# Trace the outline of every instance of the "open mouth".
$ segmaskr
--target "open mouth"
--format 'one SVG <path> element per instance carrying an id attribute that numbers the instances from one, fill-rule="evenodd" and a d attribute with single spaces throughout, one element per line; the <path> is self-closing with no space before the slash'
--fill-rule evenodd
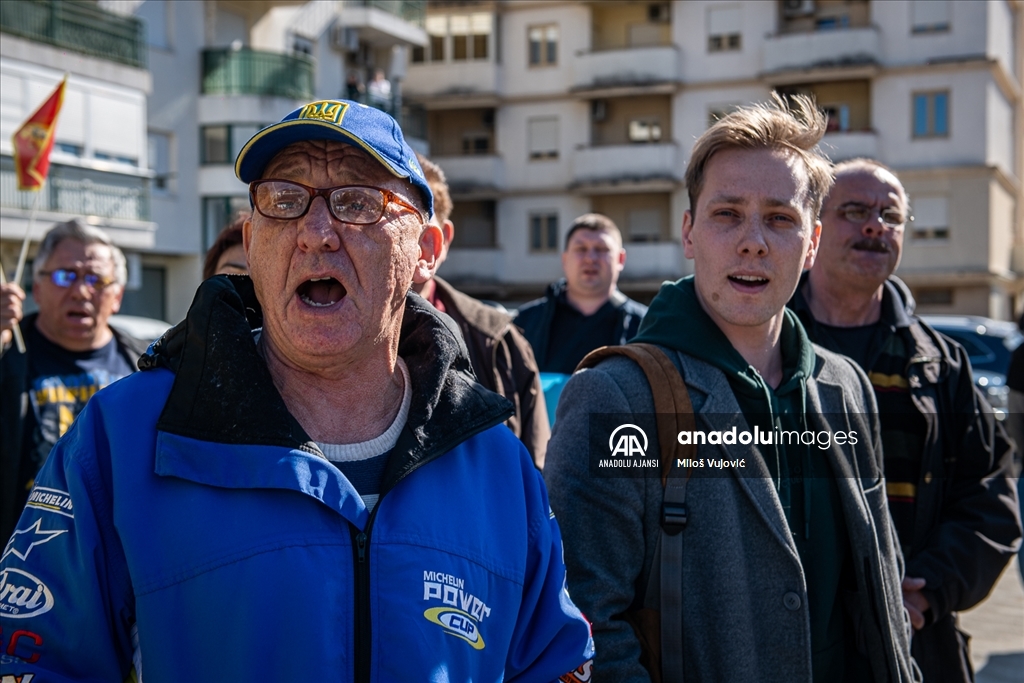
<path id="1" fill-rule="evenodd" d="M 886 254 L 890 252 L 890 248 L 887 243 L 881 240 L 869 238 L 864 238 L 854 243 L 851 247 L 855 250 Z"/>
<path id="2" fill-rule="evenodd" d="M 769 279 L 763 277 L 752 275 L 730 275 L 728 277 L 729 281 L 743 288 L 757 288 L 765 286 L 769 283 Z"/>
<path id="3" fill-rule="evenodd" d="M 300 299 L 306 304 L 313 307 L 328 307 L 340 301 L 346 294 L 346 289 L 342 284 L 332 277 L 324 277 L 320 278 L 311 278 L 300 285 L 297 289 L 297 293 Z"/>

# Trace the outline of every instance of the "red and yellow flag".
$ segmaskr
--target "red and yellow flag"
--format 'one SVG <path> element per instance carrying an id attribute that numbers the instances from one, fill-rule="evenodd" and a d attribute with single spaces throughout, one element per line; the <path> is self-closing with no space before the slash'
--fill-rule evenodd
<path id="1" fill-rule="evenodd" d="M 41 189 L 48 173 L 57 117 L 62 106 L 67 79 L 66 75 L 54 91 L 16 132 L 12 137 L 15 166 L 19 190 L 26 191 L 37 191 Z"/>

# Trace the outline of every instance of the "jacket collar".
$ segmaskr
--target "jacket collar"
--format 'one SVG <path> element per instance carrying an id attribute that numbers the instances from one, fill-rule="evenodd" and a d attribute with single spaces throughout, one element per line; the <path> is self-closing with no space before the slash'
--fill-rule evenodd
<path id="1" fill-rule="evenodd" d="M 253 329 L 262 326 L 262 312 L 248 276 L 217 276 L 202 283 L 186 318 L 155 344 L 141 362 L 144 369 L 167 368 L 176 375 L 157 427 L 159 433 L 181 437 L 163 442 L 219 443 L 214 454 L 251 470 L 253 458 L 265 453 L 270 464 L 277 458 L 289 461 L 283 487 L 301 490 L 316 497 L 326 479 L 310 479 L 309 456 L 320 461 L 318 448 L 286 407 L 253 340 Z M 453 322 L 416 294 L 408 294 L 398 350 L 409 368 L 413 397 L 407 424 L 387 465 L 382 494 L 409 472 L 449 451 L 464 440 L 509 418 L 513 408 L 506 399 L 483 388 L 474 380 L 466 347 Z M 212 463 L 202 466 L 180 447 L 175 456 L 164 463 L 165 473 L 230 487 L 247 485 L 233 482 L 239 473 Z M 208 447 L 202 458 L 212 458 Z M 218 482 L 204 481 L 212 475 Z M 346 489 L 338 483 L 332 489 Z"/>
<path id="2" fill-rule="evenodd" d="M 491 338 L 497 340 L 501 339 L 507 332 L 513 316 L 495 307 L 479 301 L 457 290 L 444 280 L 438 277 L 433 277 L 436 286 L 437 296 L 445 302 L 446 306 L 450 303 L 460 317 L 471 327 Z"/>

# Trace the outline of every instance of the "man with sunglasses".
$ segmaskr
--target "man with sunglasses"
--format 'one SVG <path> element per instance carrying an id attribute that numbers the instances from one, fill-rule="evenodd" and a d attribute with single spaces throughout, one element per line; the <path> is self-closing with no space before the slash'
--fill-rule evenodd
<path id="1" fill-rule="evenodd" d="M 803 322 L 813 342 L 853 358 L 869 375 L 878 401 L 889 507 L 907 563 L 902 595 L 913 625 L 912 652 L 927 681 L 973 681 L 966 636 L 957 630 L 956 612 L 973 606 L 985 598 L 1011 556 L 1020 533 L 1015 491 L 1008 477 L 1012 449 L 986 401 L 974 387 L 967 355 L 960 345 L 936 332 L 913 313 L 915 304 L 907 287 L 893 274 L 899 264 L 910 207 L 905 189 L 892 171 L 873 159 L 854 159 L 835 166 L 835 182 L 821 210 L 822 233 L 816 263 L 803 279 L 790 305 Z"/>
<path id="2" fill-rule="evenodd" d="M 38 673 L 39 680 L 125 680 L 134 670 L 144 681 L 552 681 L 585 664 L 593 651 L 588 624 L 565 592 L 560 536 L 540 475 L 523 445 L 503 423 L 512 415 L 512 403 L 475 382 L 466 348 L 453 321 L 409 289 L 431 277 L 441 252 L 442 232 L 429 221 L 434 202 L 423 172 L 394 119 L 380 111 L 347 100 L 310 103 L 256 134 L 237 156 L 236 175 L 248 185 L 254 212 L 242 229 L 249 274 L 216 276 L 202 283 L 186 319 L 160 340 L 140 362 L 143 371 L 96 395 L 55 449 L 37 479 L 40 506 L 27 508 L 10 551 L 0 563 L 0 620 L 38 637 L 7 648 L 19 658 L 11 674 Z M 70 502 L 63 508 L 51 492 L 62 492 Z"/>
<path id="3" fill-rule="evenodd" d="M 26 502 L 35 476 L 55 443 L 94 393 L 108 384 L 135 371 L 138 358 L 145 352 L 146 344 L 108 326 L 108 318 L 119 310 L 127 277 L 124 256 L 104 232 L 75 220 L 55 225 L 44 237 L 34 262 L 32 292 L 39 311 L 23 318 L 22 304 L 26 295 L 16 283 L 6 283 L 0 287 L 0 426 L 0 540 L 7 541 Z M 19 324 L 27 347 L 24 354 L 12 343 L 14 326 Z"/>

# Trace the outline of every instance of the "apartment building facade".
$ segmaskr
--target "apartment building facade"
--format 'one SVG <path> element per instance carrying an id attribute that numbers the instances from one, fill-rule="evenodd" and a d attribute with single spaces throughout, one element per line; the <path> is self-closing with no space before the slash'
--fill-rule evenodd
<path id="1" fill-rule="evenodd" d="M 628 252 L 621 288 L 638 298 L 651 297 L 661 281 L 693 272 L 680 247 L 680 225 L 689 201 L 681 181 L 693 141 L 720 115 L 742 104 L 766 100 L 772 91 L 812 94 L 830 117 L 823 148 L 834 161 L 862 156 L 875 157 L 898 171 L 911 195 L 916 221 L 908 227 L 901 275 L 915 291 L 921 311 L 973 313 L 1005 318 L 1021 308 L 1024 214 L 1020 175 L 1024 162 L 1021 75 L 1024 70 L 1024 4 L 1017 0 L 782 0 L 777 2 L 695 1 L 497 2 L 429 2 L 425 24 L 429 44 L 412 52 L 404 96 L 422 112 L 430 155 L 445 169 L 455 196 L 456 240 L 442 274 L 478 296 L 516 302 L 539 295 L 546 283 L 558 277 L 564 232 L 575 216 L 590 210 L 608 214 L 622 227 Z"/>
<path id="2" fill-rule="evenodd" d="M 396 113 L 401 111 L 401 87 L 409 47 L 426 44 L 423 1 L 347 0 L 304 2 L 269 0 L 204 0 L 200 1 L 147 0 L 130 3 L 127 10 L 144 21 L 153 86 L 148 105 L 148 135 L 153 153 L 152 219 L 159 227 L 156 236 L 158 258 L 174 280 L 168 290 L 168 320 L 183 318 L 200 279 L 204 253 L 237 210 L 249 208 L 246 186 L 234 177 L 233 163 L 239 149 L 255 132 L 308 101 L 320 98 L 356 97 L 368 101 L 365 85 L 377 70 L 383 71 L 393 89 L 389 98 L 372 104 Z"/>
<path id="3" fill-rule="evenodd" d="M 96 2 L 40 2 L 32 0 L 5 0 L 1 5 L 3 38 L 0 42 L 0 256 L 9 273 L 13 272 L 35 197 L 16 188 L 10 136 L 68 72 L 68 88 L 57 128 L 49 182 L 41 195 L 32 233 L 31 258 L 43 233 L 55 222 L 77 216 L 107 231 L 129 257 L 129 286 L 122 312 L 173 321 L 184 318 L 200 280 L 204 253 L 237 209 L 248 209 L 247 188 L 234 177 L 233 163 L 238 150 L 253 133 L 304 103 L 317 98 L 356 98 L 401 116 L 401 89 L 410 47 L 426 45 L 423 0 L 244 1 L 240 0 L 100 0 Z M 365 86 L 379 69 L 392 88 L 387 97 L 372 97 Z"/>
<path id="4" fill-rule="evenodd" d="M 8 275 L 13 275 L 26 232 L 30 230 L 30 260 L 40 239 L 54 223 L 77 217 L 105 230 L 128 255 L 129 281 L 122 308 L 125 313 L 160 317 L 164 314 L 162 274 L 146 265 L 143 257 L 156 246 L 157 226 L 152 217 L 149 185 L 150 179 L 146 125 L 147 100 L 152 84 L 146 63 L 141 21 L 109 12 L 94 4 L 44 3 L 10 0 L 0 3 L 0 227 L 0 259 Z M 56 131 L 48 180 L 40 192 L 22 192 L 17 189 L 11 136 L 66 76 L 68 80 Z M 30 297 L 27 307 L 31 310 L 30 272 L 26 269 L 25 285 Z"/>

